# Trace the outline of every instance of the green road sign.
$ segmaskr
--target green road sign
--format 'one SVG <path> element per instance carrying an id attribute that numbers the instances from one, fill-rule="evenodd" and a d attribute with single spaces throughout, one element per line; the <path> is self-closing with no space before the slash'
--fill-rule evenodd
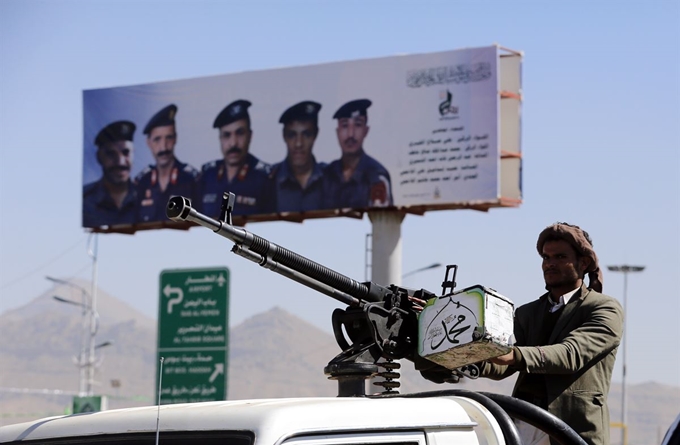
<path id="1" fill-rule="evenodd" d="M 228 321 L 229 273 L 228 268 L 169 270 L 162 271 L 160 275 L 160 292 L 159 299 L 157 380 L 159 375 L 160 357 L 164 358 L 162 379 L 161 404 L 226 400 L 227 396 Z M 155 390 L 158 391 L 158 379 Z"/>
<path id="2" fill-rule="evenodd" d="M 107 409 L 107 403 L 106 396 L 74 396 L 72 400 L 72 413 L 74 414 L 96 412 L 102 411 Z"/>

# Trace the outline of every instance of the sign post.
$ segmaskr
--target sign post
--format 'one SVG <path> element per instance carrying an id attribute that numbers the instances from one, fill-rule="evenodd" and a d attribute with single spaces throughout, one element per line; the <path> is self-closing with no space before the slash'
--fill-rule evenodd
<path id="1" fill-rule="evenodd" d="M 160 399 L 162 404 L 182 403 L 227 400 L 228 323 L 229 269 L 223 268 L 167 270 L 161 272 L 159 302 L 157 363 L 164 357 L 163 368 L 156 373 L 157 380 L 162 370 L 163 375 Z"/>

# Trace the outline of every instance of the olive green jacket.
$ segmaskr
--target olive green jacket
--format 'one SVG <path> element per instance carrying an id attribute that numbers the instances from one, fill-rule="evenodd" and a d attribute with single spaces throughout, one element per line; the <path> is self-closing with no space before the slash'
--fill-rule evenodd
<path id="1" fill-rule="evenodd" d="M 621 340 L 623 328 L 623 309 L 617 300 L 589 289 L 584 286 L 573 295 L 558 318 L 547 345 L 537 345 L 541 325 L 539 321 L 548 311 L 548 292 L 536 300 L 516 309 L 514 323 L 515 346 L 521 358 L 519 363 L 512 366 L 500 366 L 485 361 L 481 366 L 481 376 L 499 380 L 519 371 L 519 375 L 512 394 L 532 391 L 523 382 L 526 375 L 532 373 L 544 374 L 547 394 L 548 411 L 569 424 L 587 443 L 595 445 L 609 445 L 609 412 L 607 401 L 616 353 Z"/>

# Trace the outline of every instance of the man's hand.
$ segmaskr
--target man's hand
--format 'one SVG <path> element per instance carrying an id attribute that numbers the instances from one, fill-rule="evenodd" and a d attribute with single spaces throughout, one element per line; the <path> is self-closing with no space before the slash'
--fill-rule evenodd
<path id="1" fill-rule="evenodd" d="M 514 352 L 512 351 L 506 354 L 495 358 L 489 359 L 490 362 L 495 364 L 498 365 L 505 365 L 507 366 L 514 365 L 516 361 L 515 360 Z"/>

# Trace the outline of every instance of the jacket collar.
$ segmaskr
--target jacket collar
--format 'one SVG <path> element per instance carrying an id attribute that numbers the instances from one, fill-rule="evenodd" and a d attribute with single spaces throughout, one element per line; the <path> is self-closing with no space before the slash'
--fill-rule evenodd
<path id="1" fill-rule="evenodd" d="M 584 300 L 591 291 L 583 284 L 582 284 L 581 288 L 574 294 L 564 308 L 558 319 L 549 339 L 549 344 L 553 343 L 559 334 L 573 316 Z M 547 300 L 543 303 L 546 305 L 548 304 Z M 549 294 L 545 295 L 549 298 Z"/>

